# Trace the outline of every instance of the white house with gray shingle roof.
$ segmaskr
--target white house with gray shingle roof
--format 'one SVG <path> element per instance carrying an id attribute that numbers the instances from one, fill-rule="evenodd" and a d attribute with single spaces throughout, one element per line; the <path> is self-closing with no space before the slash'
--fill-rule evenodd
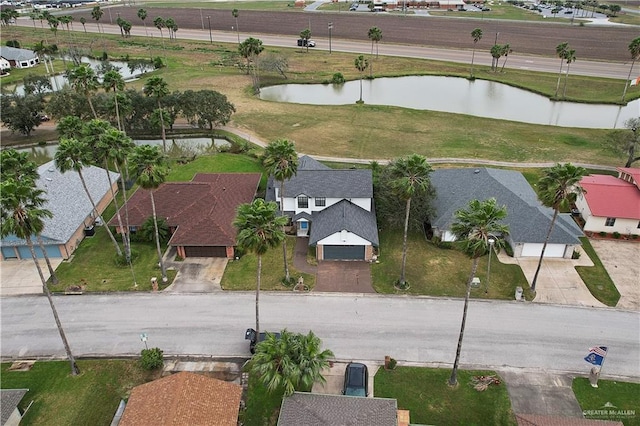
<path id="1" fill-rule="evenodd" d="M 94 224 L 95 220 L 92 206 L 83 187 L 77 172 L 73 171 L 62 173 L 55 167 L 54 162 L 50 161 L 38 168 L 39 178 L 36 183 L 37 187 L 45 191 L 44 197 L 48 202 L 42 207 L 52 212 L 53 217 L 44 220 L 45 226 L 41 235 L 47 254 L 50 258 L 59 258 L 68 259 L 78 246 L 85 236 L 85 228 L 91 228 Z M 100 213 L 102 213 L 112 200 L 109 184 L 105 170 L 92 165 L 82 170 L 83 177 Z M 10 235 L 0 240 L 0 247 L 3 260 L 12 259 L 31 259 L 31 255 L 25 240 L 19 239 L 14 235 Z M 115 192 L 120 174 L 110 172 Z M 43 257 L 42 252 L 39 247 L 35 245 L 37 257 Z"/>
<path id="2" fill-rule="evenodd" d="M 9 64 L 13 68 L 28 68 L 33 67 L 39 64 L 39 57 L 34 51 L 26 49 L 17 48 L 6 46 L 0 46 L 0 57 L 4 58 Z"/>
<path id="3" fill-rule="evenodd" d="M 431 182 L 436 191 L 436 196 L 433 202 L 434 214 L 430 221 L 433 233 L 444 241 L 453 241 L 455 236 L 449 231 L 451 224 L 455 221 L 454 212 L 467 206 L 470 200 L 476 199 L 481 200 L 495 198 L 500 205 L 506 205 L 508 213 L 504 223 L 509 225 L 510 233 L 507 240 L 514 250 L 514 257 L 539 257 L 553 214 L 553 209 L 544 207 L 538 199 L 537 195 L 521 173 L 515 171 L 487 168 L 463 168 L 459 169 L 437 169 L 430 174 Z M 571 258 L 574 249 L 581 244 L 578 237 L 585 235 L 569 214 L 559 213 L 545 252 L 545 257 L 562 258 Z"/>
<path id="4" fill-rule="evenodd" d="M 373 207 L 373 186 L 371 169 L 332 169 L 307 156 L 303 156 L 299 160 L 297 175 L 286 181 L 284 187 L 283 212 L 291 218 L 298 237 L 309 237 L 309 244 L 316 247 L 316 256 L 318 260 L 373 260 L 374 248 L 379 245 L 376 217 Z M 267 187 L 267 200 L 275 201 L 280 205 L 280 183 L 270 176 Z"/>

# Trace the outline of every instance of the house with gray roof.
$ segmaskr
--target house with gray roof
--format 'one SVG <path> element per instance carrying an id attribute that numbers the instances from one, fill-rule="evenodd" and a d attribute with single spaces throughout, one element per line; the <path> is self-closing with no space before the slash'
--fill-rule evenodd
<path id="1" fill-rule="evenodd" d="M 45 191 L 44 197 L 47 201 L 43 207 L 51 212 L 53 217 L 44 219 L 44 227 L 41 236 L 48 257 L 68 259 L 84 238 L 86 233 L 92 235 L 93 227 L 96 220 L 93 213 L 93 208 L 77 172 L 69 171 L 62 173 L 55 167 L 54 162 L 51 161 L 38 167 L 39 178 L 36 183 L 37 187 Z M 82 170 L 84 180 L 100 214 L 102 213 L 112 200 L 112 194 L 105 170 L 93 165 Z M 25 240 L 18 238 L 14 235 L 10 235 L 0 240 L 0 247 L 3 260 L 14 259 L 31 259 L 31 255 Z M 113 189 L 117 193 L 118 173 L 110 172 Z M 40 258 L 44 257 L 42 251 L 34 241 L 36 254 Z"/>
<path id="2" fill-rule="evenodd" d="M 18 426 L 22 418 L 23 413 L 21 413 L 18 407 L 22 399 L 29 389 L 2 389 L 0 392 L 0 426 Z"/>
<path id="3" fill-rule="evenodd" d="M 373 206 L 373 183 L 371 170 L 359 169 L 332 169 L 307 156 L 302 156 L 299 160 L 297 175 L 284 182 L 282 211 L 289 217 L 298 237 L 308 237 L 310 246 L 316 247 L 316 259 L 321 260 L 372 260 L 379 244 L 376 218 Z M 280 206 L 280 183 L 271 176 L 268 181 L 266 198 L 270 201 L 276 201 Z"/>
<path id="4" fill-rule="evenodd" d="M 429 222 L 433 233 L 444 241 L 454 241 L 455 237 L 450 231 L 450 226 L 455 221 L 454 212 L 466 207 L 472 199 L 484 200 L 495 197 L 500 205 L 505 205 L 508 213 L 504 223 L 509 225 L 510 233 L 506 239 L 514 250 L 514 257 L 539 257 L 553 216 L 553 210 L 542 205 L 533 189 L 520 172 L 488 168 L 463 168 L 459 169 L 438 169 L 431 172 L 431 182 L 436 191 L 436 196 L 433 202 L 434 213 Z M 545 258 L 571 258 L 574 249 L 581 245 L 579 237 L 584 235 L 582 231 L 569 214 L 559 213 L 545 252 Z"/>
<path id="5" fill-rule="evenodd" d="M 294 392 L 291 396 L 283 398 L 277 425 L 282 426 L 298 426 L 302 425 L 313 426 L 334 426 L 339 425 L 362 426 L 398 426 L 397 413 L 397 400 L 385 398 L 374 398 Z"/>
<path id="6" fill-rule="evenodd" d="M 17 48 L 6 46 L 0 46 L 0 57 L 4 58 L 9 64 L 13 68 L 28 68 L 33 67 L 39 64 L 39 57 L 34 51 L 26 49 Z"/>

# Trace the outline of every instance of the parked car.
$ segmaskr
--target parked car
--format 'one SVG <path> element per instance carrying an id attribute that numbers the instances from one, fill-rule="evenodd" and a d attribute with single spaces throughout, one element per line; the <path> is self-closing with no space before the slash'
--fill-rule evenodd
<path id="1" fill-rule="evenodd" d="M 368 396 L 368 370 L 365 364 L 352 362 L 347 365 L 345 372 L 345 376 L 343 390 L 343 394 L 349 396 L 357 396 L 364 397 Z"/>
<path id="2" fill-rule="evenodd" d="M 316 46 L 316 42 L 312 40 L 308 40 L 300 38 L 300 39 L 297 40 L 297 44 L 298 46 L 309 47 L 314 47 Z"/>
<path id="3" fill-rule="evenodd" d="M 245 333 L 245 340 L 250 340 L 250 350 L 251 354 L 255 354 L 255 346 L 260 342 L 264 341 L 268 334 L 275 335 L 276 339 L 280 339 L 280 333 L 261 332 L 258 337 L 256 331 L 252 328 L 248 328 Z"/>

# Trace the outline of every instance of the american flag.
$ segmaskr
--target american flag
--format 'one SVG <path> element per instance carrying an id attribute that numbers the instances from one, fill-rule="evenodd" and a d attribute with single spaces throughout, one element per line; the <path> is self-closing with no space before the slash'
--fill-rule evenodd
<path id="1" fill-rule="evenodd" d="M 604 346 L 599 346 L 590 348 L 588 355 L 583 359 L 591 364 L 598 366 L 602 366 L 603 362 L 608 350 L 608 348 Z"/>
<path id="2" fill-rule="evenodd" d="M 603 357 L 606 356 L 608 349 L 607 347 L 601 346 L 596 346 L 598 347 L 593 347 L 589 349 L 589 353 L 594 353 L 598 355 Z"/>

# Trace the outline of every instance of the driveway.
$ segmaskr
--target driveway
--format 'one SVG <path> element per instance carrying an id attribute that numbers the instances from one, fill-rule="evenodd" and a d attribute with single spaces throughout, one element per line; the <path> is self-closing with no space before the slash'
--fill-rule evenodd
<path id="1" fill-rule="evenodd" d="M 640 287 L 638 284 L 640 280 L 640 243 L 629 241 L 620 241 L 589 239 L 597 254 L 621 295 L 621 297 L 616 307 L 638 311 L 640 310 Z"/>
<path id="2" fill-rule="evenodd" d="M 322 375 L 326 381 L 325 383 L 315 382 L 310 392 L 319 394 L 342 395 L 345 371 L 348 363 L 344 362 L 334 362 L 332 366 L 322 371 Z M 367 367 L 369 376 L 368 387 L 368 393 L 369 397 L 374 397 L 374 378 L 380 366 L 377 364 L 370 361 L 368 362 L 359 361 L 355 360 L 355 361 L 364 363 Z"/>
<path id="3" fill-rule="evenodd" d="M 332 292 L 355 293 L 376 293 L 372 286 L 370 263 L 367 262 L 357 261 L 320 261 L 317 268 L 317 277 L 314 292 Z"/>
<path id="4" fill-rule="evenodd" d="M 0 295 L 5 296 L 29 294 L 42 294 L 43 292 L 41 281 L 33 260 L 4 260 L 0 262 Z M 38 261 L 46 279 L 49 279 L 50 275 L 44 259 Z M 54 270 L 62 263 L 62 259 L 50 259 L 52 266 Z"/>
<path id="5" fill-rule="evenodd" d="M 220 283 L 226 267 L 228 259 L 224 258 L 195 258 L 187 258 L 179 262 L 168 262 L 167 267 L 173 267 L 178 270 L 177 274 L 172 284 L 164 290 L 164 292 L 173 293 L 207 293 L 221 291 Z"/>

